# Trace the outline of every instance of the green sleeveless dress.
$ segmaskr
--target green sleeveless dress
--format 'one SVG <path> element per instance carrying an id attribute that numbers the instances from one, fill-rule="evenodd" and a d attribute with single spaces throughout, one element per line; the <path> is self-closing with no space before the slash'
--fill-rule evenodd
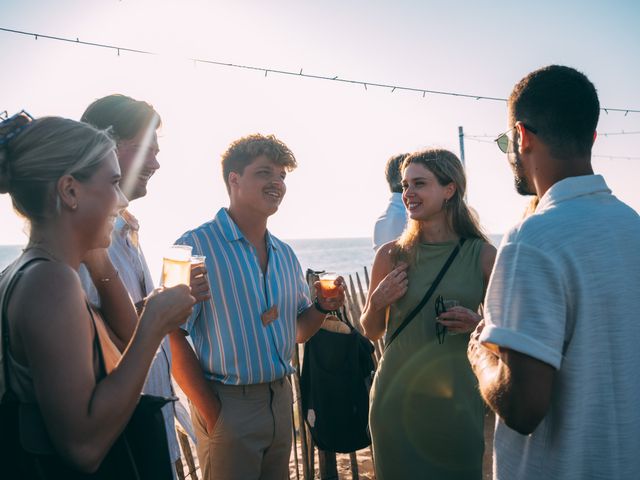
<path id="1" fill-rule="evenodd" d="M 435 323 L 435 298 L 441 294 L 444 299 L 458 300 L 461 305 L 475 311 L 483 300 L 484 282 L 479 256 L 485 242 L 479 239 L 469 239 L 465 243 L 431 298 L 421 311 L 399 335 L 385 352 L 377 370 L 372 389 L 370 412 L 370 429 L 372 437 L 376 478 L 380 480 L 424 479 L 481 479 L 482 473 L 484 409 L 475 378 L 467 359 L 466 352 L 469 334 L 453 335 L 447 332 L 444 343 L 438 344 Z M 408 270 L 409 285 L 406 295 L 391 306 L 387 335 L 387 339 L 423 297 L 457 243 L 419 244 L 415 265 Z"/>

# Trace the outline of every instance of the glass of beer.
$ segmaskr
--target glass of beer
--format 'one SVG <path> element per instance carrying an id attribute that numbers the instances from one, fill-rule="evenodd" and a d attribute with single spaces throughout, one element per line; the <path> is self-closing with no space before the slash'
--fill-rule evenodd
<path id="1" fill-rule="evenodd" d="M 337 273 L 327 272 L 319 275 L 321 293 L 324 298 L 333 298 L 339 295 L 338 285 L 335 285 L 335 281 L 338 277 Z"/>
<path id="2" fill-rule="evenodd" d="M 190 260 L 193 267 L 194 266 L 203 266 L 205 262 L 206 258 L 206 256 L 202 255 L 192 255 Z"/>
<path id="3" fill-rule="evenodd" d="M 192 247 L 184 245 L 172 245 L 165 253 L 163 259 L 163 263 L 161 285 L 165 287 L 172 287 L 181 284 L 190 285 L 191 263 L 191 255 Z"/>

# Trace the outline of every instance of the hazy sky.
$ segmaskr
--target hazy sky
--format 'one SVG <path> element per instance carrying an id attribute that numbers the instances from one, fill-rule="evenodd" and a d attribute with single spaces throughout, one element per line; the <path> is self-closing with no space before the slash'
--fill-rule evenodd
<path id="1" fill-rule="evenodd" d="M 597 87 L 604 107 L 640 109 L 640 3 L 633 1 L 452 2 L 448 1 L 230 1 L 0 0 L 0 27 L 160 52 L 161 56 L 143 56 L 0 32 L 0 109 L 13 113 L 23 107 L 35 116 L 60 115 L 78 119 L 86 106 L 97 97 L 118 92 L 151 102 L 163 117 L 159 160 L 162 166 L 150 182 L 148 196 L 132 204 L 131 210 L 142 221 L 142 240 L 147 250 L 156 253 L 185 231 L 209 219 L 228 201 L 218 166 L 220 155 L 232 140 L 252 132 L 273 133 L 287 143 L 298 157 L 299 168 L 288 177 L 288 192 L 280 210 L 270 221 L 270 230 L 282 238 L 306 238 L 370 236 L 374 221 L 386 204 L 388 192 L 383 173 L 384 162 L 393 154 L 433 146 L 447 147 L 459 155 L 458 125 L 471 135 L 494 135 L 506 130 L 506 105 L 502 102 L 453 98 L 345 84 L 204 65 L 182 60 L 193 57 L 345 78 L 506 98 L 514 84 L 529 71 L 553 62 L 573 66 L 587 74 Z M 489 233 L 501 233 L 520 218 L 527 200 L 514 193 L 512 177 L 505 157 L 487 137 L 484 142 L 465 140 L 469 200 Z M 594 166 L 621 199 L 640 211 L 640 135 L 599 136 L 594 154 L 637 157 L 633 159 L 594 158 Z M 24 243 L 22 222 L 13 212 L 7 195 L 0 197 L 0 244 Z M 599 132 L 640 131 L 640 114 L 601 113 Z"/>

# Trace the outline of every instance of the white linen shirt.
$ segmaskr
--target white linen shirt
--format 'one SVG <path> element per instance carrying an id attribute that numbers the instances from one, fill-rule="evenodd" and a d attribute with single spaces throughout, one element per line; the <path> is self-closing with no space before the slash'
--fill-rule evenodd
<path id="1" fill-rule="evenodd" d="M 402 234 L 407 222 L 407 215 L 405 207 L 402 200 L 402 194 L 394 192 L 389 199 L 389 202 L 384 213 L 378 218 L 375 224 L 373 238 L 374 250 L 378 250 L 384 244 L 397 238 Z"/>
<path id="2" fill-rule="evenodd" d="M 139 246 L 134 246 L 130 239 L 131 227 L 121 215 L 116 220 L 108 252 L 111 260 L 130 295 L 132 302 L 136 303 L 140 301 L 153 291 L 154 286 L 152 278 L 144 256 Z M 146 381 L 142 391 L 146 394 L 155 395 L 171 398 L 175 396 L 172 384 L 171 371 L 171 354 L 168 337 L 165 337 L 157 351 L 148 373 Z M 170 402 L 162 408 L 172 464 L 180 457 L 180 449 L 175 432 L 175 409 L 174 402 Z M 100 307 L 100 299 L 96 289 L 85 266 L 82 264 L 79 272 L 83 287 L 91 304 Z M 190 423 L 184 425 L 184 420 L 181 415 L 180 422 L 191 435 L 194 429 Z"/>
<path id="3" fill-rule="evenodd" d="M 498 417 L 494 441 L 494 478 L 528 480 L 551 479 L 623 479 L 640 478 L 640 292 L 640 220 L 636 212 L 613 196 L 601 175 L 570 177 L 554 184 L 541 199 L 535 213 L 505 235 L 498 254 L 486 297 L 486 326 L 480 337 L 480 341 L 508 348 L 545 362 L 556 369 L 550 408 L 541 423 L 531 435 L 522 435 L 509 428 Z"/>

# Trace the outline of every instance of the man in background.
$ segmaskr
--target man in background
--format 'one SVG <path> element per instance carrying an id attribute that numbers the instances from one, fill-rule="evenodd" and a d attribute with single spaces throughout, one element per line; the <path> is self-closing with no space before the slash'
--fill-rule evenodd
<path id="1" fill-rule="evenodd" d="M 387 161 L 385 169 L 385 174 L 391 193 L 385 212 L 378 218 L 375 224 L 373 237 L 374 249 L 377 251 L 379 247 L 390 241 L 399 237 L 404 230 L 407 220 L 406 210 L 402 200 L 401 172 L 400 171 L 402 163 L 408 154 L 405 153 L 392 157 Z"/>
<path id="2" fill-rule="evenodd" d="M 497 139 L 498 145 L 508 156 L 520 195 L 537 195 L 540 199 L 535 211 L 505 235 L 496 260 L 485 301 L 486 324 L 480 323 L 469 343 L 468 355 L 484 398 L 498 416 L 495 433 L 494 478 L 535 480 L 544 478 L 570 480 L 574 479 L 637 478 L 640 474 L 640 348 L 640 324 L 634 314 L 640 310 L 640 220 L 636 212 L 613 196 L 603 177 L 592 172 L 591 155 L 600 109 L 595 86 L 581 73 L 569 67 L 551 66 L 530 73 L 516 85 L 508 101 L 509 130 Z"/>
<path id="3" fill-rule="evenodd" d="M 122 95 L 115 94 L 98 99 L 89 106 L 80 120 L 101 129 L 109 129 L 117 144 L 117 152 L 122 178 L 120 185 L 125 196 L 131 202 L 146 195 L 148 181 L 160 166 L 156 158 L 159 152 L 157 130 L 161 124 L 161 118 L 150 104 Z M 139 222 L 128 210 L 124 210 L 116 220 L 108 253 L 139 314 L 144 306 L 144 300 L 154 289 L 153 281 L 139 242 Z M 175 396 L 171 376 L 171 354 L 168 337 L 162 342 L 150 369 L 144 388 L 143 393 L 170 398 Z M 177 412 L 183 411 L 178 420 L 193 437 L 193 427 L 183 406 L 169 402 L 162 409 L 172 465 L 180 458 L 180 449 L 176 436 L 174 419 Z M 208 298 L 206 280 L 203 276 L 204 271 L 193 271 L 192 276 L 192 293 L 198 301 Z M 95 306 L 100 307 L 100 296 L 86 269 L 82 268 L 80 272 L 83 286 L 91 303 Z M 177 473 L 173 468 L 174 478 Z"/>

